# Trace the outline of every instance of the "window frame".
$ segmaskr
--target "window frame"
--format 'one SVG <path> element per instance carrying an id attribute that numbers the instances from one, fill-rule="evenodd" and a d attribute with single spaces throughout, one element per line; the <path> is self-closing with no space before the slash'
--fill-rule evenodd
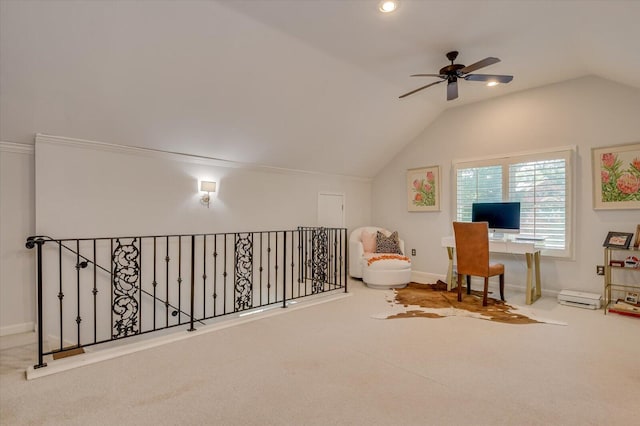
<path id="1" fill-rule="evenodd" d="M 541 255 L 548 257 L 556 257 L 566 259 L 573 259 L 574 252 L 575 192 L 573 186 L 575 169 L 574 164 L 574 158 L 577 149 L 575 145 L 542 150 L 466 159 L 457 159 L 452 161 L 453 179 L 452 189 L 453 193 L 452 201 L 453 205 L 452 214 L 455 221 L 458 216 L 458 171 L 462 169 L 498 166 L 502 166 L 502 201 L 509 201 L 509 166 L 521 163 L 530 162 L 561 159 L 565 160 L 565 249 L 549 248 L 541 249 Z"/>

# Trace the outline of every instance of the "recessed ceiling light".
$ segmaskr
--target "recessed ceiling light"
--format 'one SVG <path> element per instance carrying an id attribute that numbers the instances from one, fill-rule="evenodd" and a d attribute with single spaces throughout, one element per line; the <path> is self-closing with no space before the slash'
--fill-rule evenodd
<path id="1" fill-rule="evenodd" d="M 394 11 L 397 10 L 398 6 L 398 1 L 386 0 L 384 0 L 379 3 L 379 10 L 384 13 L 389 13 Z"/>
<path id="2" fill-rule="evenodd" d="M 487 86 L 491 87 L 496 86 L 499 84 L 497 81 L 489 81 L 487 84 Z"/>

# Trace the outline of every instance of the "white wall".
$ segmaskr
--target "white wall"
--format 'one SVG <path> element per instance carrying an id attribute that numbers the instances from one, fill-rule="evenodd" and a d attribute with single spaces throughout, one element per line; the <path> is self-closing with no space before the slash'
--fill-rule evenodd
<path id="1" fill-rule="evenodd" d="M 35 273 L 32 252 L 24 247 L 26 238 L 34 233 L 34 163 L 33 146 L 29 145 L 0 142 L 0 335 L 10 334 L 33 330 L 35 318 Z"/>
<path id="2" fill-rule="evenodd" d="M 346 226 L 351 228 L 370 222 L 371 182 L 367 179 L 260 167 L 167 153 L 39 135 L 36 139 L 36 233 L 59 238 L 92 237 L 130 235 L 150 235 L 294 229 L 298 225 L 315 226 L 317 219 L 317 192 L 324 191 L 344 193 L 346 197 Z M 217 191 L 212 197 L 210 208 L 200 205 L 199 179 L 217 181 Z"/>
<path id="3" fill-rule="evenodd" d="M 595 274 L 595 265 L 603 262 L 602 244 L 608 231 L 634 232 L 640 221 L 640 210 L 594 211 L 592 207 L 591 166 L 591 148 L 640 141 L 640 90 L 595 77 L 584 77 L 446 111 L 398 155 L 375 177 L 373 185 L 373 224 L 400 231 L 408 249 L 415 248 L 417 253 L 413 260 L 414 270 L 441 275 L 446 274 L 447 260 L 446 252 L 440 245 L 440 237 L 452 234 L 453 206 L 452 159 L 464 159 L 562 146 L 574 145 L 578 147 L 575 168 L 575 260 L 543 259 L 542 264 L 543 291 L 570 288 L 602 292 L 602 278 Z M 430 213 L 410 213 L 406 211 L 405 173 L 407 169 L 437 164 L 442 167 L 441 211 Z M 506 283 L 524 287 L 526 267 L 523 260 L 506 257 L 499 260 L 507 264 Z M 638 273 L 630 279 L 639 280 Z"/>

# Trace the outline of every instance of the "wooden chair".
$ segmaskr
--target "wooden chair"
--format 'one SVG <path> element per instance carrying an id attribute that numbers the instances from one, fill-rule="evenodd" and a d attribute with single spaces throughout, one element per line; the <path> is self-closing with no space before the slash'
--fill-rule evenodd
<path id="1" fill-rule="evenodd" d="M 489 277 L 499 275 L 500 283 L 500 299 L 504 301 L 504 264 L 489 264 L 489 249 L 488 226 L 488 222 L 453 222 L 454 233 L 455 237 L 458 281 L 458 302 L 462 301 L 462 276 L 467 275 L 467 293 L 470 294 L 470 276 L 484 277 L 484 285 L 483 306 L 487 306 L 488 288 L 488 283 Z"/>

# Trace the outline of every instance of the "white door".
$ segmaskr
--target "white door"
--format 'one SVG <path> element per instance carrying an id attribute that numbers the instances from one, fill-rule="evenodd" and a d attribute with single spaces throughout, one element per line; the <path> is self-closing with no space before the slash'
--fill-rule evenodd
<path id="1" fill-rule="evenodd" d="M 344 194 L 332 193 L 321 193 L 318 194 L 318 226 L 332 228 L 344 228 Z"/>

